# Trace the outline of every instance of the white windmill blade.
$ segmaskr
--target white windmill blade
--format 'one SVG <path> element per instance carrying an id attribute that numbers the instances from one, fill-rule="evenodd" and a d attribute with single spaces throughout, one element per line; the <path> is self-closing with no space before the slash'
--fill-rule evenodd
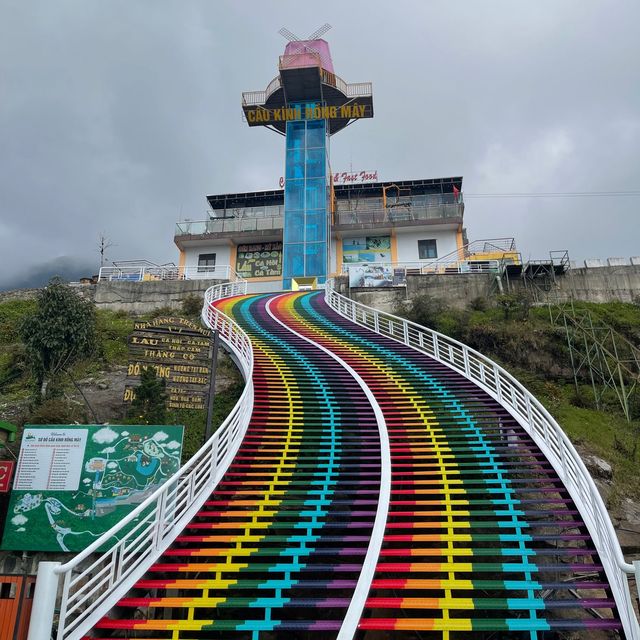
<path id="1" fill-rule="evenodd" d="M 315 48 L 307 45 L 305 45 L 304 48 L 306 52 L 314 53 L 318 55 L 323 65 L 327 66 L 327 62 L 325 57 L 324 54 Z"/>
<path id="2" fill-rule="evenodd" d="M 319 28 L 310 35 L 308 36 L 307 40 L 314 40 L 319 38 L 329 31 L 332 27 L 329 23 L 326 23 Z"/>
<path id="3" fill-rule="evenodd" d="M 284 27 L 283 27 L 277 32 L 284 37 L 290 42 L 295 42 L 303 40 L 286 28 Z"/>

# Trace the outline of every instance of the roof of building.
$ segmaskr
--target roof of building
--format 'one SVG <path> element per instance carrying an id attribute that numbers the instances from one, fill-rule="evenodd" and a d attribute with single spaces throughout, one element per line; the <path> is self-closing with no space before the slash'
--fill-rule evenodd
<path id="1" fill-rule="evenodd" d="M 347 199 L 355 197 L 382 197 L 383 188 L 388 189 L 395 186 L 404 195 L 419 195 L 441 193 L 453 193 L 454 186 L 461 192 L 463 177 L 389 181 L 344 185 L 335 185 L 334 190 L 337 199 Z M 213 210 L 221 209 L 276 205 L 284 204 L 284 189 L 215 195 L 207 196 L 208 203 Z M 392 195 L 398 195 L 394 191 Z"/>

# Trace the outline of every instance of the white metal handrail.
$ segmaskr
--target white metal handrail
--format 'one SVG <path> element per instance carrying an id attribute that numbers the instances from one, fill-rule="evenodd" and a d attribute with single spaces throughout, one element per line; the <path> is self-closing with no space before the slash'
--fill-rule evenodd
<path id="1" fill-rule="evenodd" d="M 500 271 L 500 261 L 496 260 L 466 260 L 448 263 L 444 263 L 437 261 L 401 262 L 396 263 L 386 262 L 364 262 L 342 263 L 341 268 L 342 274 L 348 274 L 352 268 L 363 267 L 363 266 L 394 271 L 401 271 L 403 275 L 424 274 L 452 274 L 497 273 Z"/>
<path id="2" fill-rule="evenodd" d="M 519 258 L 514 238 L 494 238 L 490 239 L 481 239 L 470 242 L 441 257 L 438 261 L 449 262 L 473 258 L 481 259 L 483 255 L 502 255 L 503 258 L 508 257 L 514 258 L 517 256 Z"/>
<path id="3" fill-rule="evenodd" d="M 238 213 L 234 216 L 214 218 L 206 220 L 177 222 L 175 228 L 174 237 L 206 235 L 221 233 L 237 233 L 279 230 L 283 229 L 283 216 L 284 208 L 281 204 L 264 207 L 229 209 L 223 210 L 225 214 L 229 212 Z"/>
<path id="4" fill-rule="evenodd" d="M 175 280 L 196 280 L 201 279 L 242 280 L 241 276 L 229 265 L 218 265 L 216 266 L 181 266 L 159 267 L 139 266 L 101 267 L 99 272 L 98 281 L 124 281 L 137 282 Z"/>
<path id="5" fill-rule="evenodd" d="M 339 226 L 380 223 L 392 224 L 406 222 L 415 222 L 423 220 L 458 218 L 463 215 L 463 202 L 441 202 L 407 203 L 407 206 L 384 206 L 380 203 L 368 202 L 364 201 L 354 206 L 346 200 L 342 201 L 338 200 L 334 214 L 335 224 Z"/>
<path id="6" fill-rule="evenodd" d="M 445 335 L 393 315 L 379 311 L 345 297 L 335 291 L 331 279 L 325 286 L 325 299 L 330 307 L 344 317 L 360 325 L 429 355 L 440 362 L 459 372 L 484 390 L 506 408 L 534 440 L 560 477 L 582 516 L 604 567 L 627 637 L 633 640 L 640 640 L 640 627 L 634 610 L 627 576 L 635 573 L 636 581 L 640 580 L 640 560 L 631 564 L 625 561 L 618 539 L 605 506 L 595 484 L 581 458 L 560 426 L 537 399 L 508 372 L 484 355 Z"/>
<path id="7" fill-rule="evenodd" d="M 233 352 L 241 368 L 246 384 L 241 397 L 221 426 L 197 453 L 174 475 L 120 522 L 66 564 L 44 562 L 39 565 L 28 640 L 47 640 L 51 638 L 57 594 L 62 579 L 57 640 L 77 640 L 83 637 L 116 603 L 160 556 L 194 516 L 222 478 L 238 449 L 248 426 L 253 407 L 253 350 L 248 336 L 234 321 L 210 305 L 214 300 L 246 293 L 245 281 L 220 284 L 207 289 L 201 318 L 210 329 L 219 331 L 220 337 Z"/>

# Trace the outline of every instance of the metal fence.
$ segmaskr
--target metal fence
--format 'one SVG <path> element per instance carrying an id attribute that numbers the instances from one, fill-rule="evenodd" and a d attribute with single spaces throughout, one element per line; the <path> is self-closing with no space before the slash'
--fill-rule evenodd
<path id="1" fill-rule="evenodd" d="M 99 272 L 98 281 L 125 281 L 138 282 L 168 280 L 188 280 L 207 279 L 220 280 L 241 281 L 242 277 L 229 265 L 221 265 L 217 266 L 196 266 L 192 267 L 176 266 L 161 267 L 151 266 L 102 267 Z"/>
<path id="2" fill-rule="evenodd" d="M 444 203 L 419 205 L 413 204 L 385 207 L 381 204 L 377 206 L 372 204 L 362 203 L 352 209 L 347 208 L 346 201 L 338 201 L 336 210 L 334 214 L 334 222 L 335 226 L 380 224 L 382 223 L 391 224 L 403 222 L 462 217 L 463 213 L 463 203 Z"/>
<path id="3" fill-rule="evenodd" d="M 176 223 L 175 232 L 176 237 L 188 235 L 198 235 L 224 233 L 232 233 L 271 230 L 283 230 L 283 215 L 279 215 L 273 216 L 265 215 L 263 216 L 256 216 L 219 218 L 200 221 L 185 221 Z"/>
<path id="4" fill-rule="evenodd" d="M 478 260 L 446 262 L 431 261 L 392 263 L 382 262 L 342 263 L 342 274 L 348 274 L 353 268 L 364 267 L 383 270 L 390 273 L 396 277 L 402 276 L 403 282 L 407 275 L 422 275 L 435 274 L 439 275 L 460 274 L 470 274 L 499 273 L 501 268 L 501 262 L 497 260 Z"/>

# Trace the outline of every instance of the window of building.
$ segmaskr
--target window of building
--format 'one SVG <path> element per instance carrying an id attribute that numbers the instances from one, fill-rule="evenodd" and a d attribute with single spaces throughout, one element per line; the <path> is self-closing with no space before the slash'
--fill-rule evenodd
<path id="1" fill-rule="evenodd" d="M 437 245 L 435 239 L 424 239 L 422 240 L 418 240 L 418 247 L 419 259 L 434 259 L 438 257 L 437 252 Z"/>
<path id="2" fill-rule="evenodd" d="M 216 253 L 209 253 L 207 254 L 199 254 L 198 259 L 198 272 L 204 272 L 213 271 L 215 267 L 216 263 Z"/>

